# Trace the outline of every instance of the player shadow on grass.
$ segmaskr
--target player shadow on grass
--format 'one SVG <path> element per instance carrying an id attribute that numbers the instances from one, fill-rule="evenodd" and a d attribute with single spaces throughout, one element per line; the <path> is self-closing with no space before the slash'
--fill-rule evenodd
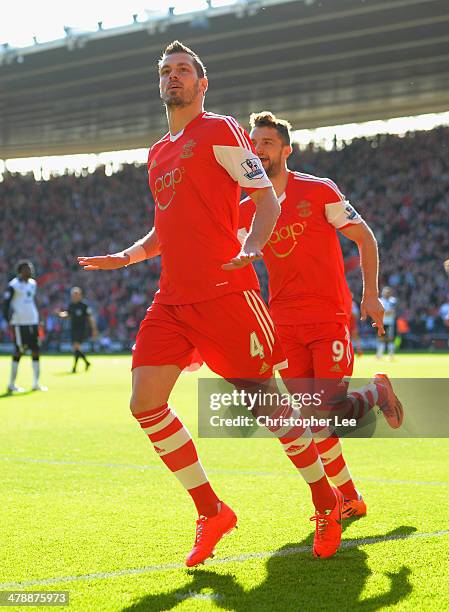
<path id="1" fill-rule="evenodd" d="M 14 399 L 20 398 L 30 394 L 35 393 L 35 391 L 31 389 L 24 391 L 20 393 L 16 393 L 8 391 L 4 392 L 5 393 L 0 394 L 0 400 L 9 398 Z"/>
<path id="2" fill-rule="evenodd" d="M 261 584 L 249 590 L 244 590 L 236 578 L 235 573 L 218 573 L 212 564 L 208 569 L 195 569 L 185 573 L 193 578 L 182 587 L 168 592 L 146 596 L 131 606 L 124 608 L 122 612 L 160 612 L 173 609 L 183 600 L 194 600 L 198 610 L 203 609 L 204 601 L 211 600 L 218 609 L 242 612 L 318 610 L 322 611 L 345 610 L 351 611 L 374 612 L 381 608 L 398 604 L 412 592 L 412 586 L 408 578 L 410 570 L 405 564 L 395 573 L 378 571 L 388 578 L 390 583 L 387 591 L 369 598 L 360 599 L 368 579 L 374 572 L 368 567 L 368 554 L 356 545 L 343 548 L 335 558 L 324 560 L 314 559 L 311 553 L 312 539 L 312 534 L 301 542 L 287 544 L 275 552 L 266 562 L 266 577 Z M 415 527 L 401 526 L 378 538 L 403 537 L 416 531 Z M 247 571 L 250 576 L 253 572 L 253 560 L 247 559 Z"/>
<path id="3" fill-rule="evenodd" d="M 61 372 L 56 372 L 52 374 L 55 376 L 60 377 L 64 377 L 77 374 L 77 372 L 69 371 L 59 371 Z"/>

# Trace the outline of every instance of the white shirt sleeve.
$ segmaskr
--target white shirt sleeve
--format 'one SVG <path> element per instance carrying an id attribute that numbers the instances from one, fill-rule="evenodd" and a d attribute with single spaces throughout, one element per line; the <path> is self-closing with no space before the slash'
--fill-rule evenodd
<path id="1" fill-rule="evenodd" d="M 329 203 L 325 205 L 325 214 L 327 221 L 337 229 L 339 229 L 350 224 L 357 224 L 362 222 L 362 218 L 347 200 L 343 200 L 333 203 Z"/>
<path id="2" fill-rule="evenodd" d="M 216 160 L 242 188 L 261 188 L 270 187 L 271 183 L 267 176 L 260 160 L 251 150 L 238 146 L 213 145 L 213 149 Z"/>

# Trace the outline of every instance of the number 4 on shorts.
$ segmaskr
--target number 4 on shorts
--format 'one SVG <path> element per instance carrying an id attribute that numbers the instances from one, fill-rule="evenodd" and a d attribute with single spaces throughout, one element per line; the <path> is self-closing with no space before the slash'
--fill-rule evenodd
<path id="1" fill-rule="evenodd" d="M 264 358 L 265 354 L 264 352 L 264 348 L 261 342 L 260 342 L 256 332 L 254 330 L 250 335 L 250 353 L 251 357 L 254 357 L 258 356 L 262 359 Z"/>

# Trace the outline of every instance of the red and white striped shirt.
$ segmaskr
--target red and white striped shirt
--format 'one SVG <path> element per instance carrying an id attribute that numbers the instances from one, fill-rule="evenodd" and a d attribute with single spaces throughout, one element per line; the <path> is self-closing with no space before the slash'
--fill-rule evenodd
<path id="1" fill-rule="evenodd" d="M 232 117 L 203 112 L 194 119 L 180 132 L 174 136 L 168 133 L 150 149 L 148 160 L 149 183 L 155 202 L 155 226 L 161 250 L 162 264 L 160 288 L 155 297 L 156 302 L 168 304 L 186 304 L 212 299 L 231 292 L 259 288 L 258 281 L 252 266 L 230 271 L 222 271 L 221 266 L 239 253 L 241 246 L 237 236 L 241 187 L 249 193 L 255 189 L 272 186 L 254 150 L 248 135 Z"/>

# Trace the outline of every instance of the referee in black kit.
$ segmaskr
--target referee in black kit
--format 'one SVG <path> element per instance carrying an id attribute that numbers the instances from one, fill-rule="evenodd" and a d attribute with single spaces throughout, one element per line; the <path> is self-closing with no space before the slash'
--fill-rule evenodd
<path id="1" fill-rule="evenodd" d="M 81 350 L 81 344 L 91 335 L 94 339 L 97 335 L 97 327 L 90 308 L 86 303 L 82 301 L 83 296 L 82 291 L 78 286 L 71 289 L 71 302 L 67 310 L 58 312 L 58 315 L 62 318 L 69 318 L 71 326 L 71 337 L 74 361 L 72 373 L 76 373 L 77 366 L 79 358 L 83 359 L 86 371 L 91 365 L 86 356 Z"/>

